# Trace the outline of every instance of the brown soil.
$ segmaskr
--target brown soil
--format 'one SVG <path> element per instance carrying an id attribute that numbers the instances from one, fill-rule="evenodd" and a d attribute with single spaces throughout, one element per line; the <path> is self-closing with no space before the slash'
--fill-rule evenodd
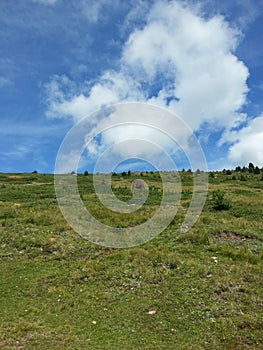
<path id="1" fill-rule="evenodd" d="M 223 231 L 216 233 L 212 233 L 212 234 L 214 238 L 215 239 L 219 241 L 231 242 L 238 243 L 242 243 L 249 240 L 253 240 L 253 238 L 249 236 L 237 233 L 238 232 L 230 231 Z"/>

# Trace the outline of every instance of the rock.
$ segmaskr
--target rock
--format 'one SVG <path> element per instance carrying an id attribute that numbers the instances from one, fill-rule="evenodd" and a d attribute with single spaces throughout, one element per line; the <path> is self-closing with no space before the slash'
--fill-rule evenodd
<path id="1" fill-rule="evenodd" d="M 152 315 L 156 314 L 156 310 L 151 310 L 147 313 L 150 315 Z"/>

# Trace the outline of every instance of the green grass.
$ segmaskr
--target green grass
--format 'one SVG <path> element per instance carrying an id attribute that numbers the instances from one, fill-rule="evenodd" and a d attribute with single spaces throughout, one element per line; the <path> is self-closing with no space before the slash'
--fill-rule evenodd
<path id="1" fill-rule="evenodd" d="M 207 201 L 198 222 L 188 233 L 182 234 L 178 230 L 192 197 L 192 175 L 186 172 L 181 174 L 183 190 L 180 205 L 176 217 L 163 233 L 153 240 L 141 246 L 127 249 L 103 248 L 79 237 L 65 221 L 56 203 L 52 175 L 28 174 L 0 174 L 0 349 L 99 349 L 149 349 L 153 350 L 196 349 L 263 349 L 262 322 L 263 266 L 262 262 L 263 230 L 263 182 L 260 175 L 244 174 L 246 181 L 240 181 L 240 174 L 233 172 L 230 176 L 218 172 L 210 181 Z M 102 207 L 94 192 L 91 175 L 78 177 L 79 189 L 84 202 L 97 218 L 105 223 L 127 227 L 143 222 L 153 215 L 160 202 L 162 187 L 158 174 L 144 173 L 142 178 L 149 185 L 150 195 L 145 204 L 138 212 L 131 215 L 114 213 Z M 124 200 L 131 200 L 130 182 L 140 174 L 129 176 L 113 175 L 113 190 L 118 198 Z M 232 204 L 230 210 L 218 211 L 213 209 L 213 191 L 223 191 Z"/>

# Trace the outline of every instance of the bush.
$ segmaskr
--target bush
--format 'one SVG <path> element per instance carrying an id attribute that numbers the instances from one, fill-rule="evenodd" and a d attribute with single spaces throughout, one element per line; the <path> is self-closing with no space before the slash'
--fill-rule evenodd
<path id="1" fill-rule="evenodd" d="M 210 178 L 213 179 L 215 178 L 215 176 L 213 172 L 210 172 L 209 175 Z"/>
<path id="2" fill-rule="evenodd" d="M 241 181 L 247 181 L 247 178 L 242 174 L 241 173 L 240 180 Z"/>
<path id="3" fill-rule="evenodd" d="M 231 201 L 228 199 L 226 199 L 224 198 L 225 194 L 223 191 L 219 190 L 218 190 L 214 192 L 213 193 L 213 206 L 214 210 L 229 210 L 231 206 Z"/>

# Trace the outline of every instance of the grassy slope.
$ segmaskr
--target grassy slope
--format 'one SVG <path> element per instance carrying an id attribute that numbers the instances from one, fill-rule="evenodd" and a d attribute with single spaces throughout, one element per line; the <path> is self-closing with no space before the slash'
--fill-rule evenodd
<path id="1" fill-rule="evenodd" d="M 0 349 L 176 349 L 262 349 L 262 305 L 263 183 L 260 175 L 245 174 L 247 181 L 239 181 L 240 174 L 236 174 L 237 181 L 230 176 L 219 173 L 210 182 L 208 199 L 201 217 L 193 229 L 188 234 L 178 234 L 177 229 L 191 198 L 191 176 L 185 172 L 183 179 L 183 191 L 181 205 L 177 218 L 160 236 L 142 246 L 121 250 L 100 247 L 82 239 L 67 225 L 56 204 L 52 175 L 22 174 L 0 174 Z M 148 174 L 143 177 L 151 187 L 151 196 L 145 209 L 130 219 L 107 213 L 109 222 L 121 223 L 125 226 L 144 221 L 159 202 L 160 196 L 160 179 L 155 175 Z M 92 177 L 80 176 L 79 185 L 83 199 L 97 217 L 105 218 L 105 213 L 92 192 Z M 223 189 L 233 204 L 229 211 L 214 211 L 211 204 L 212 192 L 217 189 Z M 129 178 L 120 179 L 117 175 L 113 180 L 116 195 L 123 199 L 130 199 Z M 153 309 L 156 314 L 149 314 Z"/>

